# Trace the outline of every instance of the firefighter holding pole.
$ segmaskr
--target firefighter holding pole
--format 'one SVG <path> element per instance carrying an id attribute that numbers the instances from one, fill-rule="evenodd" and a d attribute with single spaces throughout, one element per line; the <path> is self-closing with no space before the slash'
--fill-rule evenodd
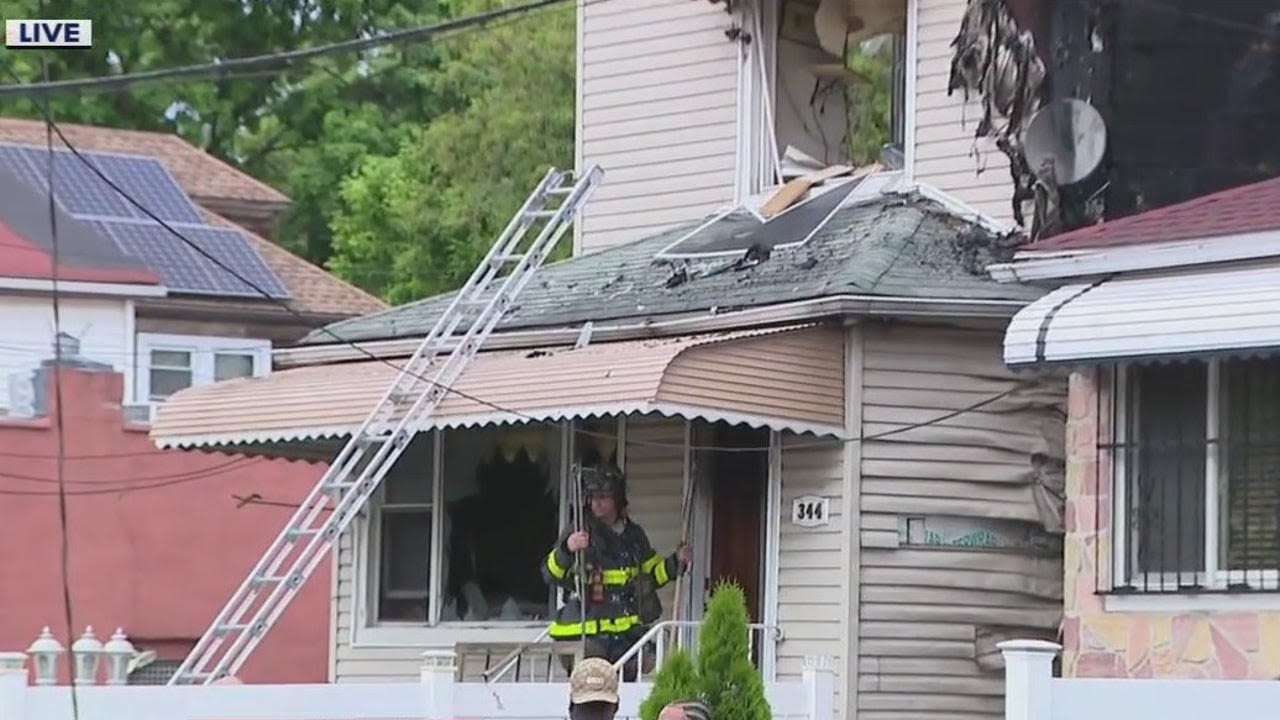
<path id="1" fill-rule="evenodd" d="M 544 560 L 541 573 L 548 582 L 564 588 L 568 594 L 549 629 L 550 638 L 559 641 L 581 640 L 584 657 L 598 657 L 616 663 L 664 613 L 656 591 L 689 570 L 692 550 L 683 542 L 673 553 L 663 556 L 654 550 L 644 530 L 627 515 L 626 476 L 615 466 L 605 464 L 574 468 L 571 495 L 574 517 Z M 624 676 L 634 677 L 637 670 L 633 659 L 624 670 Z"/>

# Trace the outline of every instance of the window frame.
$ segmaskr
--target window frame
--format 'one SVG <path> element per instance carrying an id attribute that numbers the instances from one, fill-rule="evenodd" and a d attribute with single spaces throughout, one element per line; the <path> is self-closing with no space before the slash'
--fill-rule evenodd
<path id="1" fill-rule="evenodd" d="M 443 513 L 432 512 L 432 540 L 427 623 L 378 619 L 381 587 L 381 519 L 386 490 L 383 484 L 372 499 L 366 516 L 360 520 L 351 535 L 353 558 L 349 572 L 354 574 L 352 600 L 353 618 L 347 640 L 351 647 L 418 647 L 431 644 L 448 644 L 480 638 L 487 642 L 510 643 L 528 642 L 547 625 L 546 621 L 502 620 L 440 622 L 440 594 L 443 581 L 441 553 L 444 528 Z M 566 478 L 576 451 L 574 428 L 581 426 L 581 420 L 556 422 L 560 442 L 559 525 L 567 523 L 569 488 Z M 444 495 L 444 454 L 443 431 L 431 430 L 433 447 L 432 464 L 432 507 L 441 507 Z M 625 417 L 615 416 L 618 465 L 625 469 L 626 427 Z M 562 597 L 560 592 L 549 589 L 548 599 L 560 604 Z"/>
<path id="2" fill-rule="evenodd" d="M 190 352 L 192 381 L 190 387 L 198 387 L 215 383 L 216 355 L 240 355 L 253 357 L 253 377 L 265 377 L 272 371 L 272 341 L 262 339 L 156 333 L 138 333 L 136 337 L 137 372 L 134 384 L 133 405 L 159 405 L 164 399 L 151 399 L 151 356 L 154 351 Z"/>
<path id="3" fill-rule="evenodd" d="M 1121 600 L 1124 595 L 1151 599 L 1159 595 L 1179 598 L 1203 594 L 1226 593 L 1233 584 L 1261 584 L 1234 594 L 1280 598 L 1280 569 L 1260 570 L 1236 570 L 1221 567 L 1223 496 L 1229 488 L 1227 470 L 1222 461 L 1221 433 L 1224 404 L 1222 389 L 1222 359 L 1212 358 L 1202 362 L 1206 372 L 1204 500 L 1205 528 L 1204 571 L 1138 573 L 1129 571 L 1136 563 L 1137 529 L 1127 511 L 1131 480 L 1127 453 L 1121 449 L 1127 447 L 1132 426 L 1130 414 L 1132 408 L 1130 375 L 1135 365 L 1123 364 L 1114 366 L 1111 386 L 1113 427 L 1111 431 L 1114 451 L 1110 455 L 1112 483 L 1111 514 L 1113 521 L 1110 589 L 1098 588 L 1111 596 L 1108 601 Z M 1195 585 L 1187 585 L 1179 581 L 1193 578 Z"/>

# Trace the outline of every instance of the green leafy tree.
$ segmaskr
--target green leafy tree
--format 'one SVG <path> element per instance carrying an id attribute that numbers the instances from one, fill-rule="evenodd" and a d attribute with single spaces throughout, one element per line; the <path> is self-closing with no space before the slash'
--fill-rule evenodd
<path id="1" fill-rule="evenodd" d="M 642 720 L 656 720 L 662 709 L 670 703 L 682 700 L 700 699 L 701 695 L 696 668 L 690 654 L 681 648 L 667 656 L 655 676 L 653 688 L 641 705 L 640 712 Z"/>
<path id="2" fill-rule="evenodd" d="M 57 120 L 139 130 L 172 132 L 286 193 L 294 201 L 275 239 L 314 262 L 323 263 L 330 254 L 330 215 L 341 183 L 367 155 L 394 155 L 410 131 L 463 102 L 456 90 L 437 82 L 443 40 L 328 57 L 235 76 L 141 83 L 110 91 L 78 91 L 51 96 L 51 110 Z M 449 0 L 154 0 L 145 3 L 120 0 L 45 0 L 42 15 L 39 0 L 3 0 L 6 17 L 74 17 L 94 20 L 94 49 L 81 52 L 47 53 L 51 80 L 100 77 L 298 49 L 438 21 L 457 13 Z M 0 61 L 5 82 L 41 80 L 40 54 L 12 53 Z M 6 98 L 2 112 L 10 117 L 42 117 L 35 97 Z"/>
<path id="3" fill-rule="evenodd" d="M 715 589 L 708 603 L 704 621 L 700 632 L 697 659 L 697 673 L 702 696 L 716 720 L 770 720 L 771 714 L 762 679 L 750 656 L 750 629 L 745 596 L 740 586 L 732 583 L 721 583 Z"/>
<path id="4" fill-rule="evenodd" d="M 430 79 L 438 94 L 465 98 L 460 107 L 437 116 L 422 128 L 411 130 L 394 155 L 366 157 L 352 176 L 342 183 L 339 205 L 333 214 L 334 254 L 327 266 L 342 277 L 396 304 L 452 290 L 463 282 L 549 166 L 573 166 L 575 77 L 574 72 L 575 12 L 573 6 L 557 6 L 516 21 L 492 25 L 447 46 L 442 70 Z M 492 0 L 457 0 L 458 14 L 476 12 L 499 4 Z M 568 254 L 568 242 L 560 246 L 558 258 Z"/>

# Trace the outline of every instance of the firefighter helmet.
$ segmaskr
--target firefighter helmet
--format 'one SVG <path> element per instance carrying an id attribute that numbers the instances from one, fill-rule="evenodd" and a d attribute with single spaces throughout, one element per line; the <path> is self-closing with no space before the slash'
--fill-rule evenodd
<path id="1" fill-rule="evenodd" d="M 621 470 L 612 464 L 603 463 L 598 465 L 581 467 L 581 479 L 583 492 L 587 495 L 595 493 L 610 494 L 621 509 L 627 505 L 626 490 L 626 481 L 625 476 Z"/>

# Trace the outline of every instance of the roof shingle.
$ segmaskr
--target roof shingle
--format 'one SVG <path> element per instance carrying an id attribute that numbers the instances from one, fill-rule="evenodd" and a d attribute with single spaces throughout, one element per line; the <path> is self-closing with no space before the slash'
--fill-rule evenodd
<path id="1" fill-rule="evenodd" d="M 994 283 L 983 270 L 987 264 L 1009 259 L 1014 244 L 914 193 L 893 194 L 839 210 L 817 235 L 803 246 L 774 250 L 769 258 L 752 267 L 733 267 L 734 259 L 712 259 L 686 266 L 690 278 L 669 288 L 674 266 L 654 256 L 702 220 L 634 243 L 550 264 L 539 271 L 514 308 L 499 325 L 501 329 L 568 326 L 584 322 L 646 318 L 712 309 L 717 312 L 846 294 L 945 299 L 1033 300 L 1044 292 L 1026 285 Z M 334 342 L 335 334 L 346 342 L 425 335 L 453 297 L 447 294 L 333 324 L 306 337 L 302 343 L 325 344 Z"/>
<path id="2" fill-rule="evenodd" d="M 1209 238 L 1265 231 L 1280 230 L 1280 177 L 1228 189 L 1183 202 L 1078 229 L 1022 246 L 1021 251 L 1062 251 L 1080 249 L 1090 249 Z"/>

